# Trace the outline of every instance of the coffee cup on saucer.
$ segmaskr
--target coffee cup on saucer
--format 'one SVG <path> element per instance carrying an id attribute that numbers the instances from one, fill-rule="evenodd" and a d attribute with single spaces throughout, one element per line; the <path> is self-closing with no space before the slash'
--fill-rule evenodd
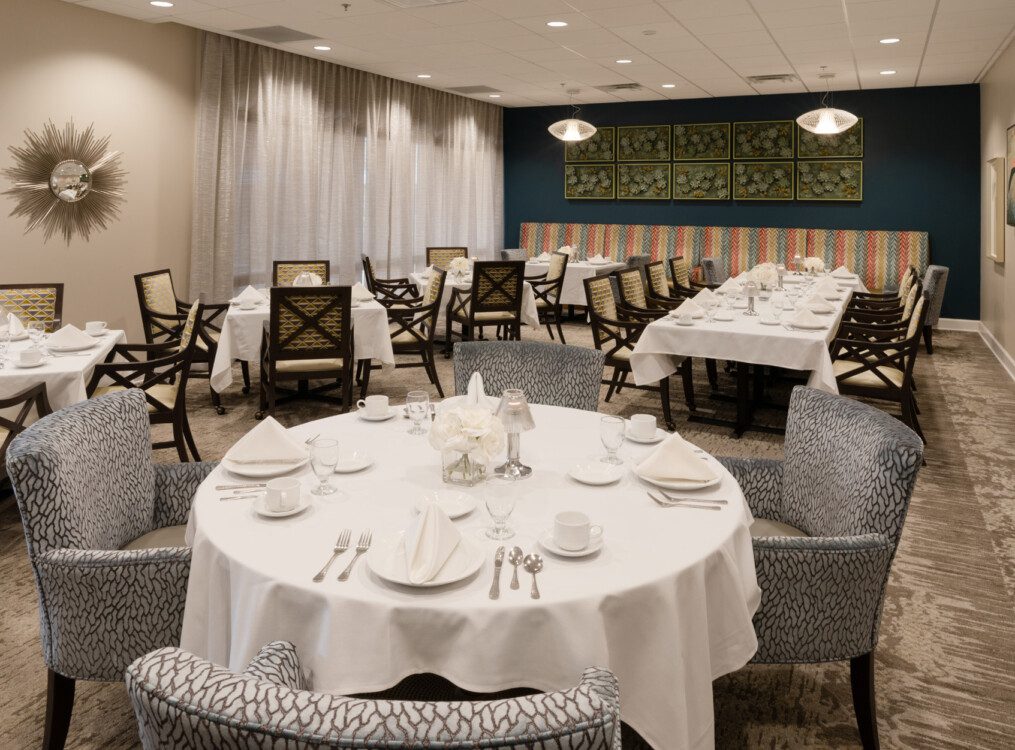
<path id="1" fill-rule="evenodd" d="M 678 323 L 682 325 L 691 325 L 693 322 L 693 316 L 691 312 L 687 311 L 681 311 L 678 316 Z"/>
<path id="2" fill-rule="evenodd" d="M 85 325 L 85 332 L 93 336 L 102 334 L 105 330 L 107 325 L 105 321 L 88 321 Z"/>
<path id="3" fill-rule="evenodd" d="M 657 426 L 656 416 L 649 414 L 635 414 L 630 417 L 629 424 L 629 431 L 631 436 L 636 439 L 647 440 L 651 440 L 656 436 Z"/>
<path id="4" fill-rule="evenodd" d="M 389 415 L 389 400 L 387 395 L 372 395 L 364 399 L 357 400 L 357 407 L 364 410 L 366 416 L 378 418 Z"/>
<path id="5" fill-rule="evenodd" d="M 592 524 L 588 516 L 584 513 L 576 511 L 566 511 L 557 514 L 554 519 L 553 542 L 564 551 L 575 552 L 583 550 L 602 536 L 603 532 L 602 526 Z"/>
<path id="6" fill-rule="evenodd" d="M 249 311 L 255 309 L 256 305 L 255 301 L 251 299 L 242 299 L 239 304 L 239 310 Z"/>
<path id="7" fill-rule="evenodd" d="M 19 363 L 24 366 L 34 366 L 39 364 L 42 360 L 43 356 L 41 350 L 31 347 L 21 351 L 19 354 Z"/>
<path id="8" fill-rule="evenodd" d="M 301 498 L 301 482 L 295 477 L 282 477 L 269 480 L 266 485 L 266 504 L 269 511 L 276 512 L 286 512 L 292 510 L 298 506 Z"/>

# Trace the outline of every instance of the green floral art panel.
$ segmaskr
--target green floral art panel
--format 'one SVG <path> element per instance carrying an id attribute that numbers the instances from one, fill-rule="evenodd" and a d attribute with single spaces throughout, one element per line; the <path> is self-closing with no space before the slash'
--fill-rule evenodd
<path id="1" fill-rule="evenodd" d="M 659 125 L 657 126 L 630 126 L 618 127 L 617 142 L 618 160 L 623 161 L 670 161 L 670 125 Z"/>
<path id="2" fill-rule="evenodd" d="M 757 163 L 734 163 L 733 200 L 744 200 L 787 201 L 793 199 L 793 162 L 761 162 Z"/>
<path id="3" fill-rule="evenodd" d="M 618 168 L 617 181 L 617 198 L 622 199 L 668 200 L 670 196 L 670 166 L 666 164 L 619 164 Z"/>
<path id="4" fill-rule="evenodd" d="M 863 161 L 824 161 L 822 162 L 801 162 L 797 164 L 797 200 L 862 201 Z"/>
<path id="5" fill-rule="evenodd" d="M 861 118 L 854 126 L 840 134 L 824 135 L 815 134 L 798 127 L 797 140 L 798 158 L 863 157 L 864 141 L 863 119 Z"/>
<path id="6" fill-rule="evenodd" d="M 730 123 L 697 123 L 673 125 L 673 160 L 678 161 L 730 159 Z"/>
<path id="7" fill-rule="evenodd" d="M 616 127 L 610 126 L 608 127 L 600 127 L 593 136 L 583 141 L 566 143 L 565 152 L 565 162 L 606 162 L 615 161 L 616 156 L 615 145 Z"/>
<path id="8" fill-rule="evenodd" d="M 679 163 L 673 165 L 673 198 L 677 200 L 728 200 L 730 196 L 730 166 L 728 162 L 720 163 Z"/>
<path id="9" fill-rule="evenodd" d="M 734 123 L 734 159 L 779 159 L 794 158 L 794 135 L 795 123 L 791 120 L 785 121 L 772 121 L 740 122 Z"/>
<path id="10" fill-rule="evenodd" d="M 615 165 L 610 164 L 588 165 L 577 165 L 567 164 L 565 168 L 565 199 L 614 199 L 616 190 L 615 177 Z"/>

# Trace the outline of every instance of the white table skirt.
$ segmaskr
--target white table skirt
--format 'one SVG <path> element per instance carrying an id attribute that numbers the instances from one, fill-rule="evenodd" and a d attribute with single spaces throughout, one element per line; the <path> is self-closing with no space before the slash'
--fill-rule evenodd
<path id="1" fill-rule="evenodd" d="M 47 356 L 40 367 L 30 368 L 19 368 L 14 363 L 21 350 L 31 347 L 30 340 L 11 342 L 4 366 L 0 371 L 0 398 L 7 398 L 44 381 L 47 388 L 47 397 L 53 411 L 86 400 L 86 387 L 96 364 L 101 363 L 116 344 L 126 342 L 123 330 L 111 330 L 96 339 L 96 346 L 82 352 L 76 352 L 74 356 Z"/>
<path id="2" fill-rule="evenodd" d="M 534 405 L 536 428 L 522 437 L 522 459 L 534 468 L 532 477 L 517 485 L 518 503 L 510 522 L 519 533 L 505 544 L 542 553 L 546 565 L 539 577 L 541 600 L 529 599 L 530 577 L 521 570 L 521 590 L 509 589 L 511 567 L 505 562 L 499 601 L 488 599 L 496 543 L 482 535 L 490 520 L 481 506 L 485 484 L 465 491 L 477 499 L 478 508 L 456 524 L 488 552 L 482 569 L 471 579 L 441 588 L 413 590 L 384 583 L 361 560 L 347 584 L 335 580 L 351 556 L 340 556 L 323 584 L 310 581 L 326 560 L 341 528 L 352 528 L 354 543 L 363 528 L 372 528 L 376 541 L 409 526 L 414 502 L 427 491 L 450 489 L 441 483 L 439 455 L 423 437 L 408 436 L 405 418 L 370 424 L 350 413 L 305 424 L 291 430 L 297 442 L 318 432 L 375 457 L 375 466 L 359 474 L 333 477 L 346 498 L 317 500 L 303 514 L 278 521 L 255 516 L 248 500 L 221 502 L 212 485 L 238 480 L 219 466 L 207 479 L 195 497 L 188 533 L 193 553 L 182 635 L 182 648 L 239 671 L 263 644 L 277 638 L 293 640 L 316 690 L 345 694 L 385 689 L 412 673 L 436 672 L 466 689 L 485 692 L 523 686 L 549 691 L 573 686 L 584 667 L 597 664 L 613 670 L 621 681 L 623 718 L 656 748 L 713 748 L 712 680 L 747 664 L 758 645 L 751 620 L 760 600 L 749 528 L 752 518 L 736 481 L 711 458 L 723 482 L 701 494 L 730 500 L 721 512 L 659 507 L 646 494 L 646 485 L 629 474 L 613 487 L 587 487 L 564 474 L 577 460 L 601 456 L 599 414 Z M 582 560 L 557 558 L 537 547 L 534 540 L 562 509 L 580 509 L 605 528 L 605 548 Z M 628 443 L 620 455 L 637 462 L 652 448 Z M 308 489 L 314 482 L 307 469 L 297 472 Z"/>
<path id="3" fill-rule="evenodd" d="M 833 314 L 817 316 L 829 326 L 823 330 L 789 330 L 780 325 L 761 324 L 761 314 L 771 309 L 770 302 L 759 300 L 755 307 L 760 315 L 753 317 L 744 316 L 744 310 L 732 310 L 734 320 L 727 322 L 696 319 L 692 326 L 680 326 L 671 318 L 663 318 L 648 325 L 639 339 L 631 356 L 631 366 L 635 381 L 638 385 L 654 383 L 676 372 L 682 358 L 686 356 L 752 363 L 810 372 L 808 386 L 833 393 L 838 391 L 828 347 L 835 334 L 852 293 L 844 293 L 842 301 L 829 303 L 836 309 Z M 857 290 L 866 290 L 861 283 L 857 282 Z"/>
<path id="4" fill-rule="evenodd" d="M 438 337 L 444 336 L 446 313 L 446 308 L 450 298 L 449 288 L 455 288 L 469 291 L 472 286 L 471 278 L 464 281 L 454 281 L 448 273 L 439 306 L 439 313 L 436 333 Z M 539 321 L 535 297 L 532 287 L 528 282 L 524 282 L 521 313 L 522 324 L 539 328 Z M 411 278 L 423 295 L 428 283 L 428 278 L 421 273 L 412 273 Z"/>
<path id="5" fill-rule="evenodd" d="M 587 300 L 583 281 L 587 278 L 609 274 L 616 270 L 626 267 L 626 263 L 616 262 L 611 262 L 604 264 L 591 264 L 586 261 L 569 261 L 565 274 L 564 281 L 561 292 L 561 303 L 565 305 L 587 306 Z M 526 263 L 526 276 L 533 276 L 547 273 L 549 266 L 548 262 L 537 261 L 533 260 Z"/>
<path id="6" fill-rule="evenodd" d="M 218 392 L 223 392 L 232 382 L 232 362 L 237 359 L 253 362 L 259 362 L 264 324 L 268 321 L 270 314 L 269 304 L 258 304 L 252 311 L 241 310 L 237 305 L 231 305 L 224 319 L 210 379 L 211 386 Z M 352 308 L 352 324 L 354 332 L 354 356 L 357 360 L 366 359 L 378 360 L 382 365 L 394 365 L 394 357 L 386 308 L 375 301 L 371 301 Z"/>

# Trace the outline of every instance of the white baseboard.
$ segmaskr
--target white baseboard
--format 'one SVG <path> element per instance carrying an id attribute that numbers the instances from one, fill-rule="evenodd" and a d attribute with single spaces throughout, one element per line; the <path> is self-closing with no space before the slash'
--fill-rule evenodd
<path id="1" fill-rule="evenodd" d="M 1005 350 L 990 331 L 980 322 L 978 326 L 978 331 L 988 348 L 995 356 L 1012 379 L 1015 380 L 1015 359 L 1009 352 Z"/>
<path id="2" fill-rule="evenodd" d="M 942 330 L 956 331 L 979 332 L 981 329 L 981 324 L 979 320 L 962 319 L 944 318 L 940 318 L 935 328 Z"/>

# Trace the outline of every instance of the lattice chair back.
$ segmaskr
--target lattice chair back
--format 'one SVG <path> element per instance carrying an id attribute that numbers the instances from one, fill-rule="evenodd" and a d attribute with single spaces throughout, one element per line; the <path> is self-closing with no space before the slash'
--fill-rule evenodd
<path id="1" fill-rule="evenodd" d="M 14 313 L 25 325 L 31 322 L 44 323 L 47 332 L 53 332 L 58 328 L 62 315 L 63 283 L 51 284 L 18 284 L 0 285 L 0 313 Z"/>
<path id="2" fill-rule="evenodd" d="M 170 269 L 162 269 L 135 275 L 134 277 L 145 338 L 148 343 L 157 343 L 178 337 L 181 326 L 180 319 L 180 302 L 176 295 Z"/>
<path id="3" fill-rule="evenodd" d="M 554 281 L 561 278 L 565 275 L 569 257 L 566 253 L 554 252 L 551 256 L 546 278 L 547 281 Z"/>
<path id="4" fill-rule="evenodd" d="M 595 346 L 599 349 L 603 349 L 608 356 L 622 347 L 619 343 L 622 331 L 610 321 L 618 321 L 618 313 L 613 284 L 610 276 L 597 276 L 584 280 L 587 301 Z"/>
<path id="5" fill-rule="evenodd" d="M 326 260 L 303 261 L 299 260 L 275 260 L 273 264 L 273 286 L 291 287 L 298 276 L 303 273 L 316 274 L 326 286 L 330 279 L 330 261 Z"/>
<path id="6" fill-rule="evenodd" d="M 916 279 L 916 275 L 915 270 L 912 266 L 908 266 L 900 282 L 899 289 L 899 297 L 901 300 L 905 300 L 909 292 L 912 285 Z"/>
<path id="7" fill-rule="evenodd" d="M 442 270 L 447 270 L 449 264 L 452 259 L 462 257 L 467 257 L 468 247 L 426 247 L 426 260 L 427 266 L 435 266 Z"/>
<path id="8" fill-rule="evenodd" d="M 271 292 L 268 349 L 271 361 L 310 359 L 341 358 L 351 355 L 351 288 L 347 286 L 323 287 L 272 287 Z"/>
<path id="9" fill-rule="evenodd" d="M 524 279 L 524 262 L 520 261 L 501 262 L 497 261 L 484 261 L 474 263 L 472 289 L 470 300 L 472 314 L 494 312 L 513 312 L 520 317 Z"/>
<path id="10" fill-rule="evenodd" d="M 618 290 L 623 305 L 644 309 L 648 307 L 642 273 L 640 269 L 625 269 L 617 272 Z"/>
<path id="11" fill-rule="evenodd" d="M 670 292 L 664 262 L 660 260 L 651 263 L 646 266 L 646 270 L 650 286 L 654 295 L 661 297 L 670 297 Z"/>
<path id="12" fill-rule="evenodd" d="M 447 272 L 438 268 L 436 272 L 432 272 L 423 296 L 423 306 L 429 306 L 440 300 L 445 283 Z"/>
<path id="13" fill-rule="evenodd" d="M 922 284 L 917 280 L 909 286 L 907 293 L 903 299 L 904 301 L 902 316 L 902 321 L 909 321 L 912 316 L 913 310 L 917 300 L 922 296 Z"/>
<path id="14" fill-rule="evenodd" d="M 375 281 L 376 275 L 374 265 L 372 259 L 365 253 L 360 255 L 361 256 L 364 273 L 364 276 L 367 288 L 371 293 L 375 293 Z"/>
<path id="15" fill-rule="evenodd" d="M 926 319 L 925 308 L 929 308 L 927 301 L 928 299 L 927 295 L 921 295 L 918 300 L 914 304 L 909 317 L 906 335 L 906 339 L 913 339 L 920 331 L 921 326 L 920 321 Z M 926 311 L 929 315 L 929 309 Z"/>
<path id="16" fill-rule="evenodd" d="M 395 308 L 388 311 L 390 336 L 395 343 L 423 345 L 431 341 L 435 332 L 440 310 L 440 301 L 446 278 L 448 272 L 438 269 L 432 273 L 419 307 L 399 309 Z"/>
<path id="17" fill-rule="evenodd" d="M 688 262 L 685 258 L 681 257 L 670 258 L 670 263 L 671 275 L 675 284 L 681 287 L 690 288 L 690 272 Z"/>

